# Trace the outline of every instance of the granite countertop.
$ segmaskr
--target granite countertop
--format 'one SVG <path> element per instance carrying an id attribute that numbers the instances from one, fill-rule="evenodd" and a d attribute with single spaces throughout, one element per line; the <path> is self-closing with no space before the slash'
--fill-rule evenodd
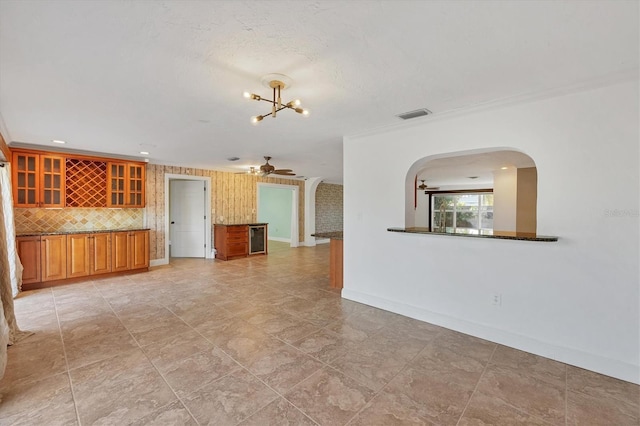
<path id="1" fill-rule="evenodd" d="M 245 226 L 243 225 L 252 226 L 257 226 L 268 225 L 268 223 L 253 223 L 239 222 L 237 223 L 216 223 L 213 225 L 218 226 Z"/>
<path id="2" fill-rule="evenodd" d="M 343 231 L 334 231 L 330 232 L 323 232 L 312 234 L 310 235 L 319 238 L 325 238 L 339 240 L 343 240 Z"/>
<path id="3" fill-rule="evenodd" d="M 422 228 L 416 227 L 414 228 L 388 228 L 386 231 L 403 233 L 424 234 L 438 235 L 459 237 L 476 238 L 499 239 L 517 240 L 526 241 L 553 242 L 559 241 L 557 236 L 545 236 L 529 234 L 507 233 L 495 233 L 491 235 L 482 235 L 472 234 L 436 232 L 430 231 L 429 228 Z"/>
<path id="4" fill-rule="evenodd" d="M 134 231 L 150 230 L 150 228 L 140 227 L 134 227 L 132 228 L 103 229 L 97 230 L 82 230 L 60 231 L 33 232 L 24 232 L 16 233 L 16 237 L 40 236 L 53 235 L 71 235 L 73 234 L 98 233 L 121 232 Z"/>

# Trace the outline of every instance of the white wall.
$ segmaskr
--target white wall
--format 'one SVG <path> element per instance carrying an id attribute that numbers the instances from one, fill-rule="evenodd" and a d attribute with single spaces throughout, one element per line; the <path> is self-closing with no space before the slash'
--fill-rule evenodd
<path id="1" fill-rule="evenodd" d="M 603 87 L 497 107 L 439 117 L 435 115 L 420 122 L 344 138 L 344 297 L 365 303 L 640 384 L 639 249 L 639 127 L 638 82 L 627 80 Z M 406 174 L 418 159 L 440 154 L 493 147 L 512 147 L 533 157 L 538 171 L 538 234 L 560 236 L 556 243 L 497 240 L 386 232 L 386 228 L 405 226 L 405 195 L 413 192 L 413 177 Z M 501 307 L 490 304 L 493 292 L 503 295 Z M 370 172 L 370 164 L 386 164 L 378 174 Z"/>

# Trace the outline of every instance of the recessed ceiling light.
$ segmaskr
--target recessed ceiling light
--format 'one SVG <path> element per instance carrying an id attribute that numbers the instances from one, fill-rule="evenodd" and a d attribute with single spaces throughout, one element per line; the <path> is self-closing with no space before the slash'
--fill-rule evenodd
<path id="1" fill-rule="evenodd" d="M 502 167 L 501 166 L 501 170 L 506 170 L 509 168 L 506 166 Z"/>
<path id="2" fill-rule="evenodd" d="M 149 155 L 149 152 L 145 151 L 140 151 L 140 154 L 145 155 Z"/>
<path id="3" fill-rule="evenodd" d="M 61 144 L 65 144 L 66 142 L 67 141 L 57 140 L 52 140 L 53 143 Z"/>

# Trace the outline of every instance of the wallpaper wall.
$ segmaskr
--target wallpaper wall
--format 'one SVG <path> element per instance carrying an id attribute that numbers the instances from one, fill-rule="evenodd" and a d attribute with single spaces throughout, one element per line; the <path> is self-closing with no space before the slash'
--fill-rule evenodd
<path id="1" fill-rule="evenodd" d="M 74 231 L 83 231 L 117 229 L 136 227 L 143 227 L 144 215 L 144 209 L 138 209 L 76 208 L 53 209 L 37 208 L 14 208 L 16 233 Z"/>
<path id="2" fill-rule="evenodd" d="M 150 259 L 162 259 L 165 255 L 165 238 L 167 238 L 165 227 L 165 174 L 174 174 L 209 177 L 211 182 L 211 191 L 212 223 L 226 223 L 253 222 L 257 221 L 257 183 L 262 182 L 274 184 L 299 185 L 299 241 L 304 241 L 304 181 L 279 178 L 263 177 L 200 169 L 162 165 L 148 164 L 146 171 L 146 207 L 147 225 L 150 229 Z"/>
<path id="3" fill-rule="evenodd" d="M 343 231 L 343 185 L 321 183 L 317 186 L 316 193 L 315 220 L 316 232 L 320 232 Z"/>

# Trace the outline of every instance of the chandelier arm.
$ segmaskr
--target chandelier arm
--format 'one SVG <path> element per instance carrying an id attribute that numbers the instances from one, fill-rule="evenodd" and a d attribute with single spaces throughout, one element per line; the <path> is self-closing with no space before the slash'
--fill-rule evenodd
<path id="1" fill-rule="evenodd" d="M 268 99 L 262 98 L 259 99 L 259 100 L 268 102 L 268 103 L 272 104 L 276 103 L 273 101 Z"/>

